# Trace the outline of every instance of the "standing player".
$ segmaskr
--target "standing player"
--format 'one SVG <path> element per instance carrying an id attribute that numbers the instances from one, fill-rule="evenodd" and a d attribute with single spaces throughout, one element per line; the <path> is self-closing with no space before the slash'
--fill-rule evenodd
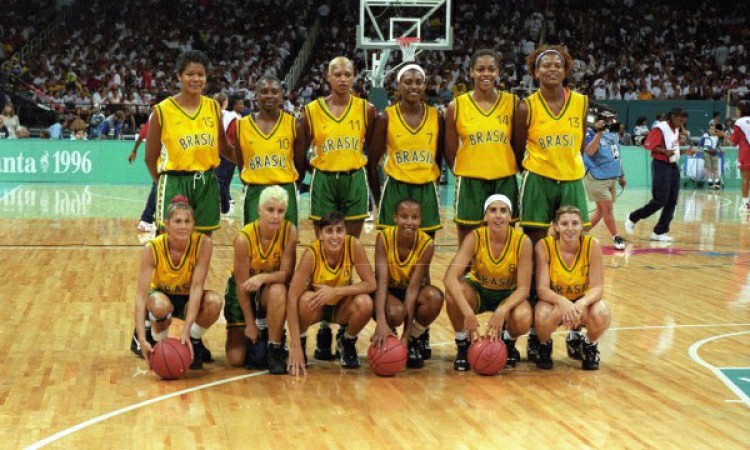
<path id="1" fill-rule="evenodd" d="M 500 193 L 506 195 L 514 205 L 512 210 L 516 210 L 518 189 L 515 174 L 519 171 L 511 140 L 514 114 L 518 101 L 516 95 L 496 90 L 495 85 L 500 71 L 501 57 L 493 50 L 483 49 L 473 53 L 471 60 L 471 76 L 474 82 L 474 90 L 457 97 L 449 106 L 446 113 L 446 135 L 445 148 L 446 160 L 456 176 L 455 219 L 460 244 L 471 231 L 482 223 L 483 215 L 482 202 L 491 194 Z"/>
<path id="2" fill-rule="evenodd" d="M 230 99 L 223 93 L 217 93 L 214 98 L 220 106 L 222 117 L 222 125 L 228 141 L 231 145 L 235 145 L 236 127 L 237 121 L 243 117 L 238 113 L 244 109 L 244 100 L 240 100 L 232 103 L 232 110 L 228 110 Z M 231 182 L 233 178 L 236 165 L 225 158 L 221 157 L 219 166 L 216 170 L 216 176 L 219 184 L 220 194 L 220 208 L 221 214 L 231 214 L 232 202 L 230 190 Z M 240 108 L 238 112 L 236 108 Z"/>
<path id="3" fill-rule="evenodd" d="M 434 233 L 441 228 L 439 213 L 439 205 L 437 181 L 439 177 L 443 150 L 443 120 L 435 109 L 422 101 L 426 83 L 424 70 L 417 64 L 408 64 L 400 70 L 397 77 L 400 100 L 397 104 L 387 107 L 377 120 L 368 157 L 369 177 L 372 192 L 379 204 L 378 229 L 395 225 L 394 219 L 397 205 L 404 199 L 414 199 L 421 205 L 422 219 L 420 230 L 430 233 L 434 238 Z M 377 167 L 383 154 L 387 150 L 385 166 L 386 178 L 381 199 Z"/>
<path id="4" fill-rule="evenodd" d="M 294 117 L 280 109 L 283 91 L 280 80 L 276 76 L 265 74 L 256 83 L 256 97 L 260 110 L 239 120 L 236 131 L 237 135 L 235 151 L 237 160 L 241 168 L 240 176 L 245 187 L 244 224 L 249 224 L 258 218 L 260 194 L 270 185 L 278 185 L 288 193 L 288 200 L 284 219 L 298 226 L 297 209 L 297 192 L 295 183 L 298 178 L 298 173 L 294 166 L 294 145 L 296 137 L 296 122 Z"/>
<path id="5" fill-rule="evenodd" d="M 156 216 L 158 226 L 162 226 L 166 208 L 165 200 L 178 195 L 186 196 L 195 212 L 195 229 L 209 234 L 220 226 L 220 206 L 219 189 L 214 170 L 219 164 L 219 154 L 234 162 L 234 150 L 227 141 L 221 118 L 219 106 L 216 101 L 201 95 L 205 87 L 209 60 L 203 52 L 191 50 L 183 53 L 178 59 L 176 65 L 177 77 L 181 85 L 180 93 L 157 104 L 149 122 L 146 150 L 146 164 L 153 180 L 158 184 L 157 193 Z"/>
<path id="6" fill-rule="evenodd" d="M 567 205 L 557 210 L 554 222 L 555 235 L 546 237 L 536 245 L 536 269 L 539 300 L 535 309 L 535 325 L 541 344 L 536 366 L 544 370 L 550 370 L 553 366 L 552 357 L 553 345 L 551 334 L 561 323 L 574 332 L 566 340 L 569 357 L 580 360 L 584 370 L 597 370 L 599 366 L 598 338 L 606 331 L 611 321 L 611 313 L 602 298 L 604 294 L 602 252 L 599 243 L 592 237 L 583 235 L 583 215 L 578 208 Z M 586 326 L 587 335 L 583 336 L 576 330 Z"/>
<path id="7" fill-rule="evenodd" d="M 375 317 L 377 326 L 371 341 L 376 345 L 383 345 L 386 337 L 393 334 L 392 330 L 403 323 L 404 327 L 401 339 L 408 348 L 407 366 L 414 368 L 423 368 L 425 359 L 430 359 L 431 353 L 427 331 L 429 326 L 439 315 L 443 302 L 443 294 L 439 289 L 426 283 L 434 250 L 433 240 L 423 231 L 419 229 L 422 218 L 420 203 L 412 199 L 406 199 L 397 202 L 393 219 L 395 226 L 386 227 L 377 234 L 375 248 L 377 290 L 375 296 Z"/>
<path id="8" fill-rule="evenodd" d="M 740 207 L 740 211 L 750 213 L 750 100 L 739 101 L 737 108 L 740 117 L 734 124 L 733 131 L 730 135 L 731 142 L 738 147 L 738 164 L 742 179 L 741 185 L 742 203 Z"/>
<path id="9" fill-rule="evenodd" d="M 297 232 L 295 226 L 284 219 L 289 197 L 288 192 L 279 186 L 265 187 L 260 194 L 258 210 L 258 219 L 244 226 L 234 241 L 234 266 L 226 287 L 224 313 L 227 323 L 226 353 L 229 364 L 235 366 L 247 364 L 249 368 L 268 368 L 272 374 L 282 374 L 286 372 L 285 352 L 282 346 L 282 334 L 285 316 L 287 285 L 292 276 L 296 259 L 296 248 Z M 261 361 L 250 359 L 256 355 L 261 355 Z M 267 360 L 262 357 L 267 354 Z"/>
<path id="10" fill-rule="evenodd" d="M 183 344 L 189 345 L 193 358 L 190 369 L 201 369 L 204 362 L 213 362 L 210 351 L 203 344 L 202 337 L 208 328 L 218 320 L 222 304 L 221 297 L 215 292 L 203 289 L 211 258 L 213 245 L 210 237 L 194 231 L 194 213 L 186 198 L 177 195 L 172 201 L 165 214 L 165 233 L 151 240 L 145 247 L 142 253 L 134 313 L 136 326 L 136 337 L 139 344 L 139 353 L 148 363 L 153 344 L 168 337 L 168 330 L 173 316 L 185 321 L 180 337 Z M 145 325 L 148 315 L 151 325 L 151 337 L 147 335 Z"/>
<path id="11" fill-rule="evenodd" d="M 315 240 L 305 251 L 293 276 L 288 293 L 287 313 L 290 338 L 289 370 L 291 375 L 306 374 L 306 331 L 309 326 L 322 320 L 339 323 L 345 330 L 337 340 L 337 347 L 340 353 L 340 363 L 343 368 L 358 368 L 360 365 L 356 349 L 357 336 L 370 320 L 373 306 L 370 295 L 376 288 L 375 277 L 362 245 L 357 238 L 347 235 L 343 213 L 333 211 L 324 215 L 320 221 L 320 239 Z M 352 285 L 355 269 L 361 281 Z"/>
<path id="12" fill-rule="evenodd" d="M 320 232 L 319 222 L 322 216 L 330 211 L 338 211 L 344 214 L 348 234 L 355 237 L 360 236 L 364 220 L 368 215 L 369 192 L 365 167 L 367 160 L 364 150 L 365 143 L 369 141 L 376 115 L 376 108 L 365 100 L 352 95 L 351 91 L 354 79 L 354 65 L 347 57 L 339 56 L 329 62 L 327 78 L 332 93 L 327 97 L 318 99 L 306 105 L 300 125 L 301 136 L 295 147 L 295 160 L 299 169 L 307 166 L 306 154 L 312 144 L 312 156 L 309 163 L 314 167 L 310 189 L 311 201 L 310 219 L 315 223 L 316 236 Z"/>
<path id="13" fill-rule="evenodd" d="M 456 334 L 457 353 L 454 363 L 454 371 L 466 371 L 470 369 L 467 355 L 471 339 L 478 336 L 479 325 L 476 315 L 485 312 L 494 313 L 487 324 L 486 335 L 492 338 L 502 337 L 508 352 L 507 365 L 513 368 L 521 357 L 515 346 L 515 338 L 528 332 L 532 318 L 532 310 L 528 301 L 532 276 L 532 246 L 530 240 L 522 233 L 510 225 L 512 216 L 512 202 L 506 195 L 494 194 L 485 200 L 485 226 L 476 229 L 465 238 L 449 266 L 444 279 L 446 290 L 446 309 Z M 467 267 L 471 267 L 469 275 L 464 277 Z"/>

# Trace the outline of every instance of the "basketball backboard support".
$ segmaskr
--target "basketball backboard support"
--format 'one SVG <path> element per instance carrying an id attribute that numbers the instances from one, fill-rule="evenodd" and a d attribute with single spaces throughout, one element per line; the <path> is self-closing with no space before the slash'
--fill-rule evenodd
<path id="1" fill-rule="evenodd" d="M 453 37 L 451 0 L 360 0 L 360 14 L 357 29 L 357 48 L 374 51 L 368 73 L 374 87 L 382 87 L 390 55 L 393 50 L 401 50 L 399 39 L 405 37 L 418 39 L 418 42 L 411 44 L 419 52 L 426 50 L 451 50 L 453 46 Z M 399 64 L 389 69 L 389 73 L 409 61 L 404 60 Z"/>

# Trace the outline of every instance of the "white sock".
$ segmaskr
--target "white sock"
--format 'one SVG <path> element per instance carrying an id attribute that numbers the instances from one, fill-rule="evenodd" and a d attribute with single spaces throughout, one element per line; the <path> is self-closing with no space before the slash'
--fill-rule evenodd
<path id="1" fill-rule="evenodd" d="M 743 204 L 747 205 L 748 204 L 750 203 L 750 197 L 743 197 Z"/>
<path id="2" fill-rule="evenodd" d="M 409 334 L 411 338 L 415 338 L 415 339 L 419 337 L 425 332 L 426 328 L 420 324 L 415 320 L 412 324 L 410 328 L 410 332 Z"/>
<path id="3" fill-rule="evenodd" d="M 202 327 L 196 323 L 193 323 L 189 331 L 190 338 L 194 340 L 200 340 L 207 330 L 207 329 Z"/>
<path id="4" fill-rule="evenodd" d="M 455 333 L 455 339 L 458 340 L 468 340 L 469 335 L 467 331 L 461 331 Z"/>
<path id="5" fill-rule="evenodd" d="M 264 319 L 256 319 L 256 326 L 257 326 L 259 330 L 263 330 L 267 329 L 267 319 L 263 318 Z"/>
<path id="6" fill-rule="evenodd" d="M 531 327 L 529 331 L 529 336 L 535 336 L 536 334 L 535 328 L 533 327 Z"/>
<path id="7" fill-rule="evenodd" d="M 596 341 L 590 341 L 587 335 L 584 335 L 584 339 L 585 343 L 590 344 L 595 344 L 598 342 Z"/>
<path id="8" fill-rule="evenodd" d="M 575 338 L 580 339 L 582 334 L 580 330 L 570 330 L 569 334 L 567 335 L 571 338 Z"/>
<path id="9" fill-rule="evenodd" d="M 303 331 L 300 335 L 301 338 L 306 338 L 306 330 L 304 333 Z"/>
<path id="10" fill-rule="evenodd" d="M 166 329 L 160 332 L 156 332 L 152 327 L 151 332 L 151 334 L 153 338 L 156 342 L 162 341 L 168 337 L 168 329 Z"/>
<path id="11" fill-rule="evenodd" d="M 148 329 L 152 328 L 151 327 L 150 321 L 148 319 L 146 320 L 145 321 L 145 327 Z"/>
<path id="12" fill-rule="evenodd" d="M 330 322 L 325 321 L 321 321 L 319 324 L 319 328 L 322 329 L 330 329 Z"/>
<path id="13" fill-rule="evenodd" d="M 348 331 L 344 333 L 343 338 L 349 340 L 353 340 L 357 338 L 357 335 L 353 336 L 348 333 Z"/>
<path id="14" fill-rule="evenodd" d="M 504 329 L 502 338 L 505 340 L 515 340 L 506 329 L 505 331 Z"/>

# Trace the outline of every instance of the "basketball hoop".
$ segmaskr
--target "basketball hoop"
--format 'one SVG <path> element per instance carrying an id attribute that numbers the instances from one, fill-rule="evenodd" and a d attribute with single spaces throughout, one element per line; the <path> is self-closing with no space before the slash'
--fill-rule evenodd
<path id="1" fill-rule="evenodd" d="M 400 48 L 402 54 L 402 58 L 404 62 L 409 62 L 414 61 L 417 49 L 417 44 L 422 40 L 417 37 L 409 37 L 403 36 L 396 39 Z"/>

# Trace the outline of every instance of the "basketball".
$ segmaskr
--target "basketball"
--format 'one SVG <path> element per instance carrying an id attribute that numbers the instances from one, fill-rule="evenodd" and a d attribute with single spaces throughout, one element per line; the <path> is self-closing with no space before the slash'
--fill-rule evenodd
<path id="1" fill-rule="evenodd" d="M 164 380 L 174 380 L 180 378 L 188 369 L 191 363 L 190 349 L 179 340 L 174 338 L 168 338 L 157 343 L 154 347 L 150 359 L 150 366 L 152 370 Z"/>
<path id="2" fill-rule="evenodd" d="M 385 343 L 385 349 L 383 350 L 374 345 L 370 345 L 367 355 L 367 360 L 371 369 L 376 375 L 383 376 L 393 376 L 405 369 L 408 353 L 406 348 L 400 340 L 394 336 L 387 336 Z"/>
<path id="3" fill-rule="evenodd" d="M 498 373 L 505 367 L 507 358 L 507 350 L 505 344 L 500 340 L 492 340 L 486 337 L 482 337 L 472 343 L 468 351 L 468 360 L 471 367 L 475 372 L 481 375 L 494 375 Z"/>

